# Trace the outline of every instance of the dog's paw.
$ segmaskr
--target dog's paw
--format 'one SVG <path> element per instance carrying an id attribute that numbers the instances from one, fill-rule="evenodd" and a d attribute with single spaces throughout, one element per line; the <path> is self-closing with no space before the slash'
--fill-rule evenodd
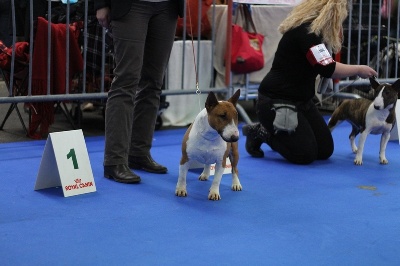
<path id="1" fill-rule="evenodd" d="M 242 187 L 237 174 L 235 172 L 232 177 L 232 182 L 231 189 L 234 191 L 241 191 L 242 189 Z"/>
<path id="2" fill-rule="evenodd" d="M 355 165 L 362 165 L 363 164 L 362 160 L 355 159 L 354 162 Z"/>
<path id="3" fill-rule="evenodd" d="M 234 191 L 241 191 L 242 189 L 242 187 L 240 183 L 238 184 L 232 184 L 231 189 Z"/>
<path id="4" fill-rule="evenodd" d="M 218 194 L 212 194 L 210 193 L 208 197 L 209 200 L 217 201 L 221 199 L 220 195 Z"/>
<path id="5" fill-rule="evenodd" d="M 385 158 L 381 158 L 380 160 L 380 164 L 384 164 L 384 165 L 388 164 L 388 160 Z"/>
<path id="6" fill-rule="evenodd" d="M 209 175 L 207 175 L 201 174 L 198 179 L 201 181 L 207 181 L 209 177 Z"/>
<path id="7" fill-rule="evenodd" d="M 219 192 L 211 191 L 210 190 L 208 197 L 209 200 L 213 200 L 216 201 L 221 199 Z"/>
<path id="8" fill-rule="evenodd" d="M 187 192 L 185 188 L 177 188 L 175 192 L 175 195 L 179 197 L 185 197 L 187 196 Z"/>

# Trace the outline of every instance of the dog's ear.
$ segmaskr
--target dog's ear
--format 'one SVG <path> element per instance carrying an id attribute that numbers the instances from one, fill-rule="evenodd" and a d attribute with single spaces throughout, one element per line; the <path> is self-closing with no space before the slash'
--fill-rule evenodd
<path id="1" fill-rule="evenodd" d="M 214 92 L 210 91 L 206 100 L 205 105 L 205 109 L 206 107 L 207 111 L 209 111 L 215 107 L 217 104 L 218 106 L 218 100 Z"/>
<path id="2" fill-rule="evenodd" d="M 376 89 L 380 84 L 376 79 L 375 75 L 374 77 L 370 77 L 370 79 L 369 77 L 370 83 L 373 89 Z"/>
<path id="3" fill-rule="evenodd" d="M 392 88 L 393 88 L 399 92 L 400 94 L 400 79 L 399 79 L 392 84 Z"/>
<path id="4" fill-rule="evenodd" d="M 232 103 L 235 107 L 239 99 L 240 95 L 240 89 L 239 89 L 233 94 L 235 95 L 230 96 L 232 97 L 228 99 L 228 102 Z"/>

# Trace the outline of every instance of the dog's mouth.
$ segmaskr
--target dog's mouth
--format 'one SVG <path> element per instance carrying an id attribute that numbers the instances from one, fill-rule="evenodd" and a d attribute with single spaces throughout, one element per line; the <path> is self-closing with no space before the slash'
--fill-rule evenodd
<path id="1" fill-rule="evenodd" d="M 232 136 L 229 138 L 227 138 L 221 135 L 222 139 L 227 142 L 236 142 L 240 139 L 239 138 L 238 136 Z"/>
<path id="2" fill-rule="evenodd" d="M 374 105 L 374 109 L 377 110 L 382 110 L 386 109 L 388 110 L 392 110 L 395 104 L 395 102 L 391 103 L 387 105 Z"/>

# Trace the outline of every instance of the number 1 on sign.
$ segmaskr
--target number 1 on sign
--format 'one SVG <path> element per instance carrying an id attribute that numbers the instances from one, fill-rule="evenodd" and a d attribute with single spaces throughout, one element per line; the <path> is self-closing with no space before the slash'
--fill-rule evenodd
<path id="1" fill-rule="evenodd" d="M 70 149 L 70 151 L 67 155 L 67 159 L 72 158 L 73 166 L 74 164 L 74 169 L 79 169 L 78 163 L 76 157 L 75 151 L 72 147 L 72 149 Z"/>

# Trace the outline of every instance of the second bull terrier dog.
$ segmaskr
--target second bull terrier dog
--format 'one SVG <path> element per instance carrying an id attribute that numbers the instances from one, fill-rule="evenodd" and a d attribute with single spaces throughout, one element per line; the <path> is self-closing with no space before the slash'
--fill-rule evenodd
<path id="1" fill-rule="evenodd" d="M 381 84 L 374 78 L 370 78 L 371 85 L 375 92 L 375 97 L 373 101 L 364 98 L 354 99 L 346 99 L 336 108 L 328 122 L 328 126 L 331 131 L 339 124 L 346 119 L 352 126 L 352 130 L 349 137 L 352 150 L 356 155 L 354 162 L 355 165 L 362 165 L 363 159 L 362 161 L 364 146 L 368 134 L 381 134 L 379 158 L 381 164 L 388 164 L 388 161 L 385 155 L 386 147 L 390 137 L 390 133 L 395 123 L 395 107 L 397 102 L 400 89 L 400 79 L 393 84 Z M 358 148 L 355 143 L 355 137 L 360 133 Z"/>

